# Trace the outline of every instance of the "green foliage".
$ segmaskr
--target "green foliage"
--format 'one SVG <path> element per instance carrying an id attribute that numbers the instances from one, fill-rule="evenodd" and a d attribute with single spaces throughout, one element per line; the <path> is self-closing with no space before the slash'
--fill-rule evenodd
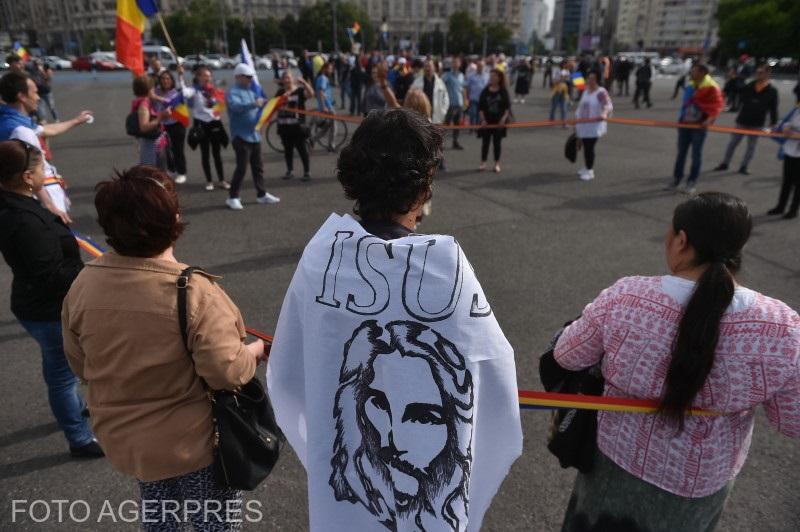
<path id="1" fill-rule="evenodd" d="M 489 53 L 496 52 L 504 52 L 508 54 L 513 51 L 512 37 L 513 37 L 512 31 L 502 23 L 493 23 L 485 26 L 485 28 L 487 39 L 487 50 Z"/>
<path id="2" fill-rule="evenodd" d="M 87 54 L 96 51 L 105 51 L 112 50 L 111 41 L 109 33 L 103 30 L 90 30 L 84 34 L 81 40 L 83 51 Z"/>
<path id="3" fill-rule="evenodd" d="M 222 16 L 219 3 L 213 0 L 192 0 L 187 9 L 181 9 L 163 18 L 175 46 L 180 55 L 184 55 L 201 52 L 215 48 L 215 41 L 220 35 L 222 24 Z M 159 24 L 155 23 L 152 28 L 153 36 L 165 43 L 167 42 Z"/>
<path id="4" fill-rule="evenodd" d="M 717 14 L 719 22 L 719 34 L 720 38 L 719 51 L 722 58 L 734 57 L 744 53 L 756 57 L 800 56 L 800 3 L 796 0 L 721 0 Z M 745 43 L 744 49 L 739 47 L 740 43 Z"/>
<path id="5" fill-rule="evenodd" d="M 481 29 L 467 11 L 456 11 L 450 16 L 447 37 L 448 42 L 447 47 L 449 53 L 481 53 L 483 38 Z"/>
<path id="6" fill-rule="evenodd" d="M 291 40 L 300 44 L 307 50 L 316 50 L 321 42 L 323 52 L 333 50 L 333 16 L 330 2 L 320 1 L 314 5 L 303 8 L 299 14 L 296 27 L 298 31 L 293 35 Z M 360 32 L 354 36 L 354 40 L 369 48 L 376 46 L 377 34 L 373 29 L 366 12 L 355 4 L 346 2 L 342 3 L 337 2 L 336 7 L 337 34 L 339 49 L 344 50 L 350 50 L 350 42 L 346 29 L 353 26 L 356 21 L 362 26 Z"/>

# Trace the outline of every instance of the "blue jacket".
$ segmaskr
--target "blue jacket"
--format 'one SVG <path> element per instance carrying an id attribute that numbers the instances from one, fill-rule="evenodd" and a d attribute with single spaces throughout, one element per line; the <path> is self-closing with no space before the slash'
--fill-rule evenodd
<path id="1" fill-rule="evenodd" d="M 257 95 L 249 88 L 242 88 L 238 86 L 233 86 L 228 92 L 226 96 L 226 100 L 229 117 L 231 134 L 232 138 L 239 138 L 244 141 L 251 143 L 256 143 L 260 142 L 260 135 L 255 128 L 258 121 L 260 109 L 256 103 Z"/>
<path id="2" fill-rule="evenodd" d="M 22 114 L 8 105 L 0 105 L 0 141 L 9 140 L 14 130 L 21 126 L 29 128 L 35 131 L 37 130 L 37 126 L 30 117 Z"/>

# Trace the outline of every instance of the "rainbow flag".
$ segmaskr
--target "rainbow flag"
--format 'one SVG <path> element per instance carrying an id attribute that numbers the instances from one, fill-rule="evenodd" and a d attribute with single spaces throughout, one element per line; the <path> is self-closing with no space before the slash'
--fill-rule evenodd
<path id="1" fill-rule="evenodd" d="M 581 72 L 577 72 L 571 75 L 571 81 L 573 86 L 579 90 L 584 90 L 585 86 L 585 80 L 583 75 Z"/>
<path id="2" fill-rule="evenodd" d="M 15 41 L 13 48 L 14 53 L 21 58 L 24 63 L 30 59 L 30 55 L 27 50 L 23 47 L 19 41 Z"/>
<path id="3" fill-rule="evenodd" d="M 142 36 L 147 18 L 159 12 L 155 0 L 117 0 L 116 39 L 116 52 L 117 60 L 138 76 L 145 72 L 142 45 Z"/>
<path id="4" fill-rule="evenodd" d="M 183 95 L 180 91 L 169 103 L 170 112 L 171 118 L 182 124 L 184 127 L 188 127 L 190 122 L 190 110 Z"/>
<path id="5" fill-rule="evenodd" d="M 282 95 L 271 98 L 261 109 L 258 121 L 255 129 L 260 132 L 270 120 L 277 110 L 286 103 L 288 96 L 286 95 Z"/>

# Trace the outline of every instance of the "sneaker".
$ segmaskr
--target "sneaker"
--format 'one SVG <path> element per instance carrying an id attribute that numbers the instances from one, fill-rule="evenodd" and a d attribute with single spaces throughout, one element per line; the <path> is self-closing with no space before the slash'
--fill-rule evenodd
<path id="1" fill-rule="evenodd" d="M 229 190 L 231 188 L 229 183 L 223 180 L 220 180 L 218 184 L 219 187 L 225 190 Z"/>
<path id="2" fill-rule="evenodd" d="M 205 190 L 208 191 L 212 191 L 214 190 L 214 186 L 213 183 L 209 182 L 207 182 L 205 186 Z"/>
<path id="3" fill-rule="evenodd" d="M 692 196 L 696 194 L 696 187 L 693 185 L 688 183 L 678 188 L 680 192 L 687 195 Z"/>
<path id="4" fill-rule="evenodd" d="M 593 170 L 584 170 L 584 172 L 578 177 L 583 181 L 589 181 L 595 178 Z"/>
<path id="5" fill-rule="evenodd" d="M 523 97 L 520 101 L 521 104 L 524 104 L 525 103 L 525 99 Z"/>
<path id="6" fill-rule="evenodd" d="M 501 169 L 500 165 L 499 163 L 495 163 L 494 168 L 494 173 L 500 173 Z"/>
<path id="7" fill-rule="evenodd" d="M 227 207 L 233 210 L 243 210 L 243 206 L 239 198 L 230 198 L 226 199 L 225 203 Z"/>
<path id="8" fill-rule="evenodd" d="M 176 176 L 174 180 L 176 184 L 182 184 L 186 182 L 188 180 L 187 179 L 186 175 L 182 174 L 180 174 Z"/>
<path id="9" fill-rule="evenodd" d="M 725 171 L 729 169 L 728 164 L 724 163 L 721 163 L 712 170 L 715 171 Z"/>
<path id="10" fill-rule="evenodd" d="M 288 180 L 292 178 L 293 178 L 293 172 L 291 171 L 287 171 L 285 175 L 281 178 L 284 180 Z"/>
<path id="11" fill-rule="evenodd" d="M 746 166 L 741 166 L 738 172 L 738 173 L 742 175 L 750 175 L 750 174 Z"/>
<path id="12" fill-rule="evenodd" d="M 485 162 L 481 162 L 479 166 L 478 171 L 481 172 L 485 171 L 486 167 L 486 163 Z"/>
<path id="13" fill-rule="evenodd" d="M 304 173 L 304 174 L 301 179 L 301 181 L 306 182 L 310 181 L 311 179 L 311 177 L 309 173 Z"/>
<path id="14" fill-rule="evenodd" d="M 768 215 L 782 215 L 784 211 L 784 209 L 777 207 L 775 207 L 767 212 Z"/>
<path id="15" fill-rule="evenodd" d="M 280 202 L 280 198 L 277 197 L 269 193 L 265 193 L 265 195 L 256 199 L 259 204 L 275 204 Z"/>
<path id="16" fill-rule="evenodd" d="M 588 170 L 584 167 L 581 167 L 577 172 L 578 175 L 580 176 L 586 173 L 587 171 Z"/>
<path id="17" fill-rule="evenodd" d="M 103 451 L 95 439 L 94 438 L 91 442 L 83 446 L 75 447 L 70 446 L 70 455 L 75 458 L 88 458 L 90 459 L 101 458 L 105 456 Z"/>

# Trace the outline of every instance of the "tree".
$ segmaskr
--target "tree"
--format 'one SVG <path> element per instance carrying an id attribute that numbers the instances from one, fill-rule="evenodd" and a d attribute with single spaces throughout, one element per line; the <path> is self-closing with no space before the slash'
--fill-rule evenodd
<path id="1" fill-rule="evenodd" d="M 81 40 L 82 46 L 84 53 L 88 53 L 96 51 L 100 51 L 111 50 L 112 48 L 109 33 L 103 30 L 88 30 L 83 36 Z"/>
<path id="2" fill-rule="evenodd" d="M 485 26 L 485 28 L 487 39 L 487 48 L 488 52 L 500 52 L 511 53 L 513 50 L 513 45 L 512 40 L 513 34 L 511 30 L 502 23 L 490 23 Z"/>
<path id="3" fill-rule="evenodd" d="M 800 55 L 800 3 L 796 0 L 721 0 L 717 13 L 720 40 L 719 47 L 720 59 L 726 59 L 744 53 L 756 57 L 779 57 Z"/>
<path id="4" fill-rule="evenodd" d="M 301 10 L 297 20 L 297 31 L 292 41 L 298 41 L 305 49 L 316 50 L 319 43 L 325 51 L 333 50 L 333 20 L 330 2 L 321 1 L 312 6 L 305 7 Z M 337 16 L 337 38 L 340 49 L 349 49 L 349 38 L 347 34 L 347 28 L 351 28 L 356 21 L 362 28 L 355 39 L 368 47 L 376 45 L 377 33 L 373 31 L 368 15 L 361 8 L 354 4 L 346 2 L 337 4 L 336 10 Z"/>
<path id="5" fill-rule="evenodd" d="M 482 34 L 480 29 L 477 24 L 467 11 L 456 11 L 450 16 L 449 20 L 447 38 L 447 49 L 449 53 L 475 53 L 480 51 L 482 44 Z"/>
<path id="6" fill-rule="evenodd" d="M 213 0 L 192 0 L 187 9 L 180 9 L 164 18 L 165 25 L 179 54 L 183 55 L 205 51 L 210 47 L 214 36 L 222 24 L 219 4 Z M 153 25 L 152 34 L 163 42 L 168 42 L 159 25 Z"/>

